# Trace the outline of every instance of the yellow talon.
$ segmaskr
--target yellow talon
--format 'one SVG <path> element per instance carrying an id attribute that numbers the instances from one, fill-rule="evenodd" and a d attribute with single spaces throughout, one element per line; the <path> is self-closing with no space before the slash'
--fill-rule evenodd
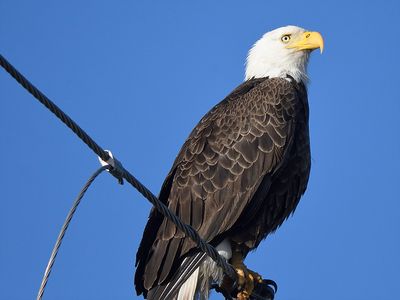
<path id="1" fill-rule="evenodd" d="M 262 282 L 262 277 L 257 273 L 248 269 L 243 262 L 243 258 L 240 252 L 234 252 L 231 259 L 231 262 L 236 271 L 238 278 L 237 278 L 240 291 L 237 295 L 237 300 L 248 300 L 250 297 L 254 289 L 254 282 L 256 281 L 260 283 Z"/>
<path id="2" fill-rule="evenodd" d="M 259 283 L 263 283 L 263 280 L 261 275 L 256 272 L 252 271 L 253 270 L 248 269 L 248 271 L 251 275 L 253 279 L 253 283 L 255 281 Z"/>

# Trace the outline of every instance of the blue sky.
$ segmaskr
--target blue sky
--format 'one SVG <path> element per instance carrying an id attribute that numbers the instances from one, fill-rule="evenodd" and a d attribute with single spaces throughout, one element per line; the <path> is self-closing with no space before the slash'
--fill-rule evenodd
<path id="1" fill-rule="evenodd" d="M 245 56 L 250 46 L 265 32 L 284 25 L 293 24 L 321 32 L 325 39 L 324 55 L 313 53 L 309 70 L 311 81 L 309 93 L 313 166 L 309 186 L 294 216 L 247 258 L 248 266 L 280 284 L 276 300 L 393 299 L 399 295 L 400 259 L 400 205 L 399 186 L 400 152 L 399 41 L 398 36 L 400 4 L 396 1 L 204 1 L 193 4 L 183 1 L 17 1 L 3 0 L 0 4 L 0 52 L 74 119 L 106 149 L 111 149 L 124 165 L 156 194 L 180 147 L 192 128 L 203 115 L 243 80 Z M 0 120 L 0 144 L 2 151 L 0 230 L 0 299 L 33 299 L 36 295 L 45 266 L 59 230 L 76 194 L 89 176 L 99 165 L 93 153 L 1 69 L 0 74 L 0 96 L 2 116 Z M 94 184 L 83 201 L 65 239 L 46 290 L 44 299 L 137 299 L 133 289 L 134 257 L 150 207 L 146 200 L 127 184 L 120 187 L 111 176 L 103 174 Z"/>

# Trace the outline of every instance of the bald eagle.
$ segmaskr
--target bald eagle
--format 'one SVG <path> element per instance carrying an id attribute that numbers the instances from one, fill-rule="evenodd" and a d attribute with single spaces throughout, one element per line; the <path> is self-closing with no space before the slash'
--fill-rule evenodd
<path id="1" fill-rule="evenodd" d="M 306 86 L 307 82 L 307 66 L 310 52 L 318 48 L 323 49 L 323 40 L 319 32 L 310 32 L 295 26 L 286 26 L 266 33 L 250 50 L 247 59 L 245 81 L 203 117 L 187 138 L 162 186 L 159 198 L 184 222 L 192 226 L 202 238 L 217 248 L 218 252 L 236 268 L 243 289 L 236 295 L 237 299 L 248 299 L 252 291 L 252 281 L 261 279 L 258 274 L 246 268 L 243 262 L 249 251 L 255 249 L 266 236 L 276 230 L 295 209 L 306 188 L 310 171 L 310 149 L 308 124 L 309 112 Z M 152 208 L 136 258 L 135 286 L 138 295 L 143 294 L 146 299 L 207 299 L 211 283 L 221 283 L 223 278 L 222 270 L 208 257 L 198 249 L 194 243 L 156 210 Z"/>

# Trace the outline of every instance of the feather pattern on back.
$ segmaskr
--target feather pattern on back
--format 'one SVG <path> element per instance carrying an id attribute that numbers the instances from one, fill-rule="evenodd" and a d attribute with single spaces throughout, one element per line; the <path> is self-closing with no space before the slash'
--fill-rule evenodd
<path id="1" fill-rule="evenodd" d="M 192 225 L 202 238 L 215 246 L 225 238 L 229 238 L 238 243 L 245 243 L 249 249 L 254 248 L 269 233 L 277 228 L 295 208 L 306 187 L 310 166 L 308 127 L 308 108 L 306 91 L 304 85 L 282 78 L 260 78 L 248 80 L 242 84 L 204 116 L 191 133 L 180 151 L 162 187 L 159 198 L 186 223 Z M 153 209 L 137 254 L 135 281 L 136 290 L 139 294 L 143 293 L 149 299 L 164 299 L 158 297 L 171 282 L 176 283 L 176 278 L 188 264 L 195 262 L 196 268 L 190 268 L 191 273 L 199 271 L 198 264 L 204 261 L 192 241 L 176 228 L 174 224 L 163 217 Z"/>

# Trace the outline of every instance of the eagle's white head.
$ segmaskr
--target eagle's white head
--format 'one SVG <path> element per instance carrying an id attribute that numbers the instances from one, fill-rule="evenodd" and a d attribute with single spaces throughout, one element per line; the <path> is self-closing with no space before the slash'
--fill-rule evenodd
<path id="1" fill-rule="evenodd" d="M 316 32 L 309 32 L 302 28 L 295 26 L 285 26 L 266 33 L 263 37 L 256 42 L 249 52 L 246 65 L 246 80 L 253 78 L 270 77 L 285 77 L 290 74 L 297 82 L 303 81 L 305 84 L 307 81 L 307 67 L 309 55 L 312 50 L 319 48 L 323 52 L 323 39 L 320 33 Z"/>

